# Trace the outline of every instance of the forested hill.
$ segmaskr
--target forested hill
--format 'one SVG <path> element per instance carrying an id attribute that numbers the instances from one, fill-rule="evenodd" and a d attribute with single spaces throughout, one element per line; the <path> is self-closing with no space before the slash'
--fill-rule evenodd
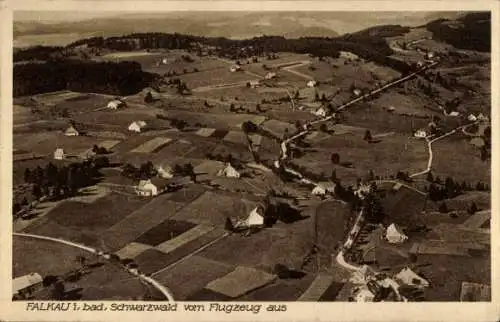
<path id="1" fill-rule="evenodd" d="M 434 38 L 449 44 L 459 49 L 463 49 L 474 50 L 483 52 L 487 52 L 491 51 L 491 12 L 477 12 L 475 13 L 470 13 L 454 20 L 443 19 L 439 19 L 431 22 L 426 25 L 426 28 L 433 33 Z"/>
<path id="2" fill-rule="evenodd" d="M 92 92 L 116 95 L 127 95 L 135 93 L 150 85 L 153 80 L 155 75 L 142 71 L 140 64 L 135 62 L 105 63 L 99 63 L 90 61 L 68 60 L 52 60 L 44 63 L 32 63 L 17 65 L 14 66 L 13 93 L 15 97 L 62 90 L 70 90 L 84 92 Z"/>

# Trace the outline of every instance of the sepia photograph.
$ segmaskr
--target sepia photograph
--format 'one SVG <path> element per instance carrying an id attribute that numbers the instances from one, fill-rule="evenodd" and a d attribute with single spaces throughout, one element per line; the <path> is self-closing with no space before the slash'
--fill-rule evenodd
<path id="1" fill-rule="evenodd" d="M 101 301 L 212 302 L 209 310 L 225 311 L 230 302 L 492 302 L 491 226 L 492 166 L 492 98 L 492 11 L 154 11 L 119 11 L 119 4 L 115 11 L 53 11 L 17 10 L 13 11 L 12 146 L 12 301 L 44 306 L 44 301 L 85 301 L 97 311 Z M 287 307 L 277 304 L 273 309 L 278 312 Z"/>

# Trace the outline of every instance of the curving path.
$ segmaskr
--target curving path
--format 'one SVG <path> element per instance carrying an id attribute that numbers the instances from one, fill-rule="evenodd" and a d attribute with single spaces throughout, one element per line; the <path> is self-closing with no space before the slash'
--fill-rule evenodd
<path id="1" fill-rule="evenodd" d="M 26 237 L 49 241 L 67 245 L 73 247 L 75 247 L 94 254 L 104 257 L 104 254 L 100 251 L 90 247 L 77 243 L 58 238 L 51 237 L 32 234 L 20 233 L 13 233 L 14 236 Z M 144 275 L 140 274 L 139 275 L 130 269 L 126 268 L 129 273 L 136 276 L 142 280 L 147 282 L 154 286 L 158 290 L 167 298 L 169 302 L 174 302 L 173 296 L 170 290 L 166 287 L 162 285 L 152 278 Z"/>
<path id="2" fill-rule="evenodd" d="M 475 121 L 475 122 L 465 125 L 460 126 L 454 129 L 453 130 L 433 139 L 429 140 L 427 137 L 427 141 L 429 157 L 426 169 L 422 171 L 410 175 L 410 179 L 411 178 L 425 174 L 431 171 L 432 164 L 433 160 L 433 156 L 432 145 L 433 143 L 438 141 L 455 133 L 460 130 L 465 132 L 466 128 L 478 123 L 478 121 Z"/>

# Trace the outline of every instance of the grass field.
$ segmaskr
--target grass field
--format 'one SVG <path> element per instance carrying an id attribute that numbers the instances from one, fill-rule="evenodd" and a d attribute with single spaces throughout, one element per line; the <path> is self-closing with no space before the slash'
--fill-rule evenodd
<path id="1" fill-rule="evenodd" d="M 114 193 L 112 193 L 90 204 L 68 201 L 60 204 L 37 222 L 33 224 L 26 229 L 27 232 L 37 234 L 63 238 L 71 241 L 80 242 L 87 245 L 94 245 L 101 246 L 100 240 L 104 231 L 122 219 L 145 203 L 146 201 Z"/>
<path id="2" fill-rule="evenodd" d="M 353 184 L 357 177 L 362 178 L 366 177 L 370 169 L 373 170 L 375 175 L 384 176 L 396 175 L 398 171 L 403 170 L 411 173 L 425 169 L 428 156 L 427 153 L 425 143 L 402 135 L 396 135 L 384 137 L 379 143 L 371 144 L 363 141 L 364 132 L 359 132 L 342 135 L 334 135 L 320 141 L 316 141 L 312 150 L 315 152 L 307 152 L 302 158 L 293 160 L 293 163 L 305 166 L 311 171 L 318 174 L 322 172 L 329 176 L 334 168 L 338 178 L 342 180 L 345 184 Z M 337 165 L 333 165 L 330 160 L 331 153 L 338 153 L 340 157 L 340 162 L 352 162 L 355 168 L 347 168 Z M 373 135 L 377 134 L 372 132 Z"/>
<path id="3" fill-rule="evenodd" d="M 205 223 L 219 225 L 223 225 L 227 217 L 231 217 L 235 218 L 247 216 L 252 209 L 245 203 L 242 200 L 233 198 L 219 193 L 207 192 L 204 194 L 175 215 L 172 219 L 185 220 L 195 223 Z"/>
<path id="4" fill-rule="evenodd" d="M 178 265 L 155 276 L 155 279 L 164 285 L 168 285 L 177 300 L 185 300 L 191 295 L 202 289 L 206 285 L 210 282 L 227 274 L 233 270 L 233 266 L 214 261 L 200 256 L 194 255 Z"/>
<path id="5" fill-rule="evenodd" d="M 111 101 L 112 97 L 102 95 L 92 94 L 81 94 L 75 97 L 71 97 L 56 103 L 56 108 L 61 109 L 67 109 L 70 116 L 77 115 L 81 113 L 88 113 L 100 108 L 106 108 L 107 104 Z"/>
<path id="6" fill-rule="evenodd" d="M 62 275 L 71 271 L 80 269 L 81 265 L 76 260 L 77 256 L 84 256 L 91 263 L 100 260 L 94 255 L 83 251 L 77 248 L 52 242 L 13 236 L 13 276 L 16 277 L 35 272 L 39 273 L 43 277 L 50 275 Z M 130 278 L 129 274 L 119 267 L 110 264 L 104 263 L 104 265 L 95 268 L 87 269 L 91 272 L 84 276 L 75 283 L 67 282 L 65 287 L 68 289 L 75 287 L 81 288 L 80 295 L 80 299 L 85 300 L 130 300 L 142 296 L 146 291 L 143 284 L 136 280 L 132 280 L 124 281 Z M 36 300 L 52 300 L 49 289 L 35 293 Z"/>
<path id="7" fill-rule="evenodd" d="M 244 83 L 244 86 L 248 81 L 256 79 L 256 77 L 247 74 L 243 72 L 231 72 L 228 64 L 228 68 L 220 68 L 212 70 L 197 73 L 187 74 L 179 76 L 180 79 L 185 82 L 190 89 L 195 89 L 201 87 L 208 86 L 213 87 L 218 85 L 240 83 Z"/>
<path id="8" fill-rule="evenodd" d="M 382 204 L 386 214 L 384 221 L 387 225 L 393 223 L 404 226 L 410 226 L 419 222 L 420 213 L 424 210 L 427 200 L 427 196 L 416 192 L 406 187 L 402 187 L 396 192 L 388 191 L 386 197 L 383 199 Z"/>
<path id="9" fill-rule="evenodd" d="M 243 122 L 247 121 L 251 121 L 258 125 L 264 121 L 266 117 L 247 114 L 217 114 L 197 113 L 182 111 L 176 111 L 170 110 L 165 112 L 169 117 L 181 119 L 186 121 L 192 125 L 199 123 L 207 127 L 219 129 L 225 129 L 238 128 Z"/>
<path id="10" fill-rule="evenodd" d="M 166 241 L 174 238 L 186 232 L 195 226 L 195 224 L 188 222 L 180 220 L 168 220 L 167 220 L 156 226 L 144 233 L 135 240 L 135 242 L 152 246 L 156 246 Z"/>
<path id="11" fill-rule="evenodd" d="M 118 250 L 127 244 L 171 217 L 184 206 L 183 204 L 170 200 L 170 195 L 165 194 L 157 197 L 128 215 L 105 231 L 103 235 L 103 242 L 110 250 Z"/>
<path id="12" fill-rule="evenodd" d="M 160 149 L 173 140 L 171 138 L 163 137 L 157 137 L 153 139 L 144 143 L 130 151 L 130 152 L 139 153 L 151 153 L 156 151 Z"/>
<path id="13" fill-rule="evenodd" d="M 490 162 L 485 162 L 481 161 L 479 151 L 473 146 L 469 144 L 464 140 L 451 140 L 446 138 L 433 144 L 433 148 L 434 156 L 432 168 L 434 175 L 443 178 L 449 176 L 460 182 L 463 180 L 474 184 L 478 181 L 489 183 L 491 179 L 491 166 Z M 474 171 L 469 170 L 474 169 Z"/>

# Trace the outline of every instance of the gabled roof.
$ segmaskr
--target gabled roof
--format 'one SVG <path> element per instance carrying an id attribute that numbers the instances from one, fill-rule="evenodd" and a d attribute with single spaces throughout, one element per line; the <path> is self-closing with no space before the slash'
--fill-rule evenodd
<path id="1" fill-rule="evenodd" d="M 43 279 L 40 274 L 36 273 L 31 273 L 26 275 L 18 277 L 13 279 L 12 284 L 12 290 L 13 294 L 14 294 L 33 285 L 44 282 L 43 281 Z"/>

